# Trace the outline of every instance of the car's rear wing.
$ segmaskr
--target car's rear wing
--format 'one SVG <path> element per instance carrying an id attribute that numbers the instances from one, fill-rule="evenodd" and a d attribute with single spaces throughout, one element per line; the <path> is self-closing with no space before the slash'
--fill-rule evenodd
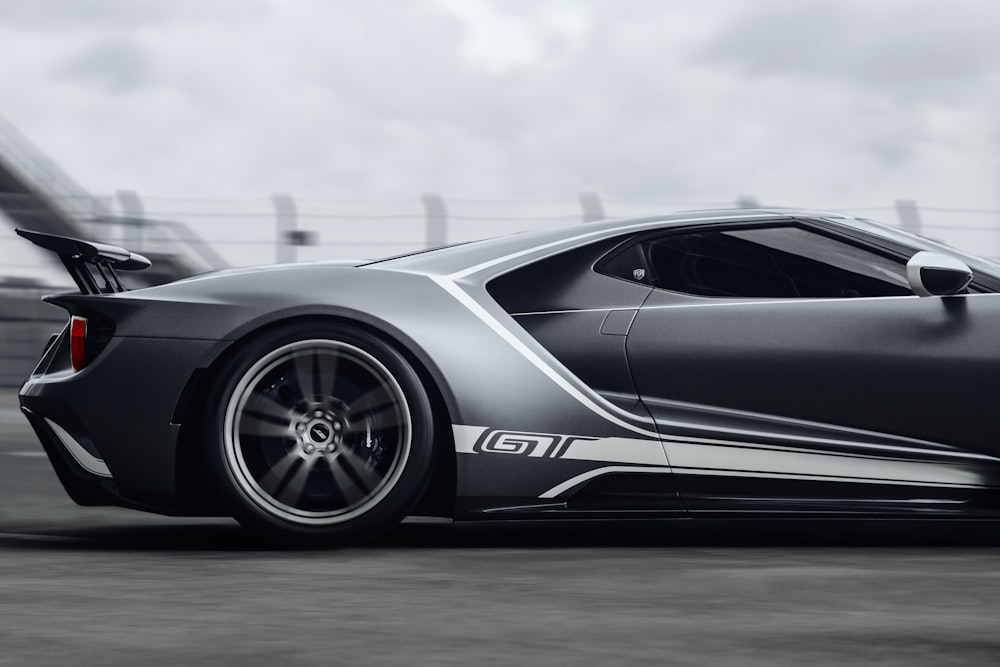
<path id="1" fill-rule="evenodd" d="M 126 291 L 115 270 L 141 270 L 151 267 L 151 262 L 145 257 L 116 246 L 38 232 L 16 229 L 17 234 L 38 246 L 56 253 L 79 288 L 82 294 L 96 294 L 122 292 Z"/>

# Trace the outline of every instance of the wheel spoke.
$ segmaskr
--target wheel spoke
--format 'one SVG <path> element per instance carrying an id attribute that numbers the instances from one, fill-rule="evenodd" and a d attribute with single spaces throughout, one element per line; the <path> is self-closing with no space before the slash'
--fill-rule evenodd
<path id="1" fill-rule="evenodd" d="M 252 413 L 244 412 L 243 416 L 239 423 L 239 433 L 244 436 L 252 436 L 268 438 L 279 438 L 290 439 L 294 437 L 289 430 L 286 419 L 285 424 L 279 424 L 269 420 L 263 419 L 259 416 Z"/>
<path id="2" fill-rule="evenodd" d="M 309 398 L 315 395 L 313 386 L 315 373 L 314 366 L 315 353 L 310 354 L 302 353 L 295 356 L 293 361 L 295 372 L 295 380 L 301 397 L 305 398 Z"/>
<path id="3" fill-rule="evenodd" d="M 260 480 L 259 483 L 260 487 L 273 496 L 280 486 L 289 471 L 295 462 L 302 459 L 294 449 L 286 453 L 284 457 L 274 464 Z"/>
<path id="4" fill-rule="evenodd" d="M 284 487 L 277 496 L 277 500 L 291 507 L 297 507 L 298 503 L 302 496 L 311 473 L 317 459 L 314 457 L 303 459 L 301 464 L 295 471 Z"/>
<path id="5" fill-rule="evenodd" d="M 336 396 L 335 389 L 339 363 L 339 355 L 327 353 L 321 354 L 317 353 L 317 371 L 314 377 L 314 390 L 317 396 Z"/>
<path id="6" fill-rule="evenodd" d="M 252 395 L 243 411 L 244 414 L 250 413 L 258 415 L 259 417 L 269 419 L 278 422 L 288 423 L 293 411 L 265 394 L 259 392 Z"/>
<path id="7" fill-rule="evenodd" d="M 365 410 L 372 410 L 396 403 L 394 397 L 390 394 L 381 382 L 376 387 L 356 398 L 347 406 L 348 413 L 359 412 Z M 376 403 L 375 399 L 381 396 L 381 400 Z"/>
<path id="8" fill-rule="evenodd" d="M 370 493 L 381 481 L 382 477 L 368 467 L 363 459 L 350 448 L 345 446 L 339 449 L 342 461 L 341 465 L 348 470 L 357 481 Z"/>
<path id="9" fill-rule="evenodd" d="M 356 483 L 346 471 L 341 463 L 342 457 L 331 455 L 326 457 L 330 470 L 338 489 L 343 496 L 348 505 L 352 505 L 363 499 L 369 492 Z"/>

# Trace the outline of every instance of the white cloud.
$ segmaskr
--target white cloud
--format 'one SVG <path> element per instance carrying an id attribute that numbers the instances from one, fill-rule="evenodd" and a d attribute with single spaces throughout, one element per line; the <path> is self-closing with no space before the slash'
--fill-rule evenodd
<path id="1" fill-rule="evenodd" d="M 437 0 L 435 4 L 461 21 L 466 29 L 461 54 L 465 60 L 494 74 L 501 74 L 520 67 L 530 68 L 551 67 L 564 63 L 584 46 L 589 30 L 591 17 L 586 5 L 564 1 L 546 2 L 513 2 L 497 3 L 486 0 Z"/>

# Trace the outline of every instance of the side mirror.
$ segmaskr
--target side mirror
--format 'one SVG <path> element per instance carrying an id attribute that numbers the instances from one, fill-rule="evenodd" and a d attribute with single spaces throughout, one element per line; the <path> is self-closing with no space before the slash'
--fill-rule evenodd
<path id="1" fill-rule="evenodd" d="M 973 274 L 970 268 L 960 260 L 946 255 L 925 251 L 920 251 L 911 257 L 906 266 L 906 273 L 910 288 L 916 294 L 920 296 L 940 296 L 957 294 L 965 290 L 973 279 Z"/>

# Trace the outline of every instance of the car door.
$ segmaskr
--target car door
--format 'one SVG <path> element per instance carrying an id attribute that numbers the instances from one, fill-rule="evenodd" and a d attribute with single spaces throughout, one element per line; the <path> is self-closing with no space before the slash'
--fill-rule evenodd
<path id="1" fill-rule="evenodd" d="M 905 260 L 819 222 L 791 221 L 777 224 L 695 228 L 651 236 L 608 257 L 597 269 L 654 287 L 628 331 L 627 354 L 637 390 L 656 422 L 682 498 L 691 511 L 932 512 L 967 511 L 995 481 L 987 472 L 1000 445 L 1000 412 L 996 408 L 1000 353 L 1000 294 L 921 298 L 911 294 L 905 276 Z M 641 256 L 643 266 L 630 267 Z"/>

